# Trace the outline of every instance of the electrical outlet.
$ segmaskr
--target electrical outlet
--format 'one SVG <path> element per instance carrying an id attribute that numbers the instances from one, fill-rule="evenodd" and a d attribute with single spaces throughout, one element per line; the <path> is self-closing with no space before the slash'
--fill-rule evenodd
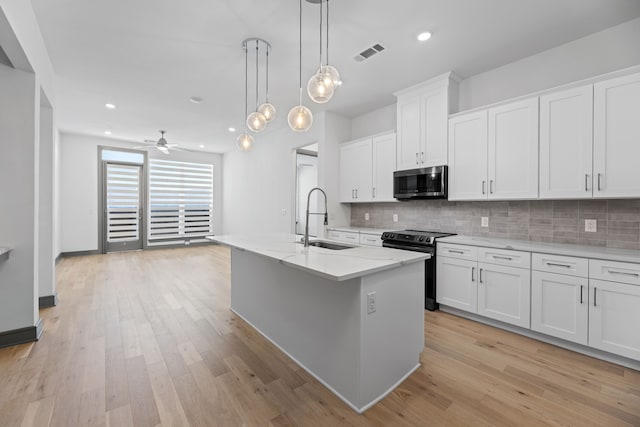
<path id="1" fill-rule="evenodd" d="M 489 227 L 489 218 L 487 217 L 481 217 L 481 227 Z"/>
<path id="2" fill-rule="evenodd" d="M 393 215 L 393 222 L 398 222 L 398 215 L 399 214 L 395 213 Z"/>
<path id="3" fill-rule="evenodd" d="M 376 310 L 376 293 L 375 291 L 367 294 L 367 313 L 370 314 L 374 313 Z"/>
<path id="4" fill-rule="evenodd" d="M 287 214 L 287 210 L 285 209 L 281 209 L 281 214 L 282 216 L 286 216 Z"/>
<path id="5" fill-rule="evenodd" d="M 365 221 L 369 221 L 370 219 L 370 215 L 367 211 L 367 213 L 365 213 Z"/>
<path id="6" fill-rule="evenodd" d="M 597 232 L 597 220 L 593 219 L 585 219 L 585 232 Z"/>

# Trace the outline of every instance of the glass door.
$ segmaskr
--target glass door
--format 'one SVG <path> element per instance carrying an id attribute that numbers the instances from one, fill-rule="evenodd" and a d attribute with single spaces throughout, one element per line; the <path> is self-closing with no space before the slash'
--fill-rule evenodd
<path id="1" fill-rule="evenodd" d="M 103 161 L 103 206 L 104 210 L 103 231 L 103 247 L 105 252 L 136 250 L 143 248 L 142 227 L 143 214 L 142 209 L 142 165 L 123 162 Z"/>

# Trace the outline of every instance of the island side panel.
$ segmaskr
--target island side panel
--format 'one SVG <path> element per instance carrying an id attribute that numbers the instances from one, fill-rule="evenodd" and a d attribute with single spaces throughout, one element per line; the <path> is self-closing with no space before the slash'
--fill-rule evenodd
<path id="1" fill-rule="evenodd" d="M 424 348 L 424 275 L 425 269 L 424 260 L 368 276 L 362 278 L 362 334 L 361 393 L 362 407 L 374 403 L 390 391 L 392 387 L 418 367 L 420 362 L 420 355 Z M 367 308 L 368 294 L 375 292 L 376 310 L 369 314 Z"/>
<path id="2" fill-rule="evenodd" d="M 231 263 L 231 308 L 269 339 L 285 351 L 306 369 L 316 376 L 354 407 L 358 407 L 358 376 L 360 369 L 360 278 L 339 282 L 326 279 L 284 265 L 276 260 L 233 248 Z"/>

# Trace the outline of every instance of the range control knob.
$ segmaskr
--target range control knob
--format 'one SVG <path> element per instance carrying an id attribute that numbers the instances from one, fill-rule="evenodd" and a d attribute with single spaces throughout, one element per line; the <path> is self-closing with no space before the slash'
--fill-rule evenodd
<path id="1" fill-rule="evenodd" d="M 420 240 L 421 242 L 424 240 L 424 236 L 420 236 L 419 238 L 419 242 Z"/>

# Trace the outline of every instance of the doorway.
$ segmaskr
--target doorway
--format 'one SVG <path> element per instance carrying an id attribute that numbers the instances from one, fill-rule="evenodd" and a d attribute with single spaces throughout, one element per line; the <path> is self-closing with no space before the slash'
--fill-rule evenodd
<path id="1" fill-rule="evenodd" d="M 136 250 L 143 248 L 142 229 L 142 165 L 121 162 L 105 161 L 103 165 L 104 189 L 104 219 L 103 224 L 104 248 L 105 252 Z"/>
<path id="2" fill-rule="evenodd" d="M 295 233 L 303 236 L 305 228 L 305 223 L 307 196 L 310 190 L 318 185 L 318 145 L 316 143 L 296 149 L 296 204 L 295 227 Z M 314 215 L 310 220 L 309 227 L 309 235 L 316 238 L 318 234 L 317 216 Z M 311 198 L 309 205 L 310 212 L 317 212 L 317 194 Z"/>

